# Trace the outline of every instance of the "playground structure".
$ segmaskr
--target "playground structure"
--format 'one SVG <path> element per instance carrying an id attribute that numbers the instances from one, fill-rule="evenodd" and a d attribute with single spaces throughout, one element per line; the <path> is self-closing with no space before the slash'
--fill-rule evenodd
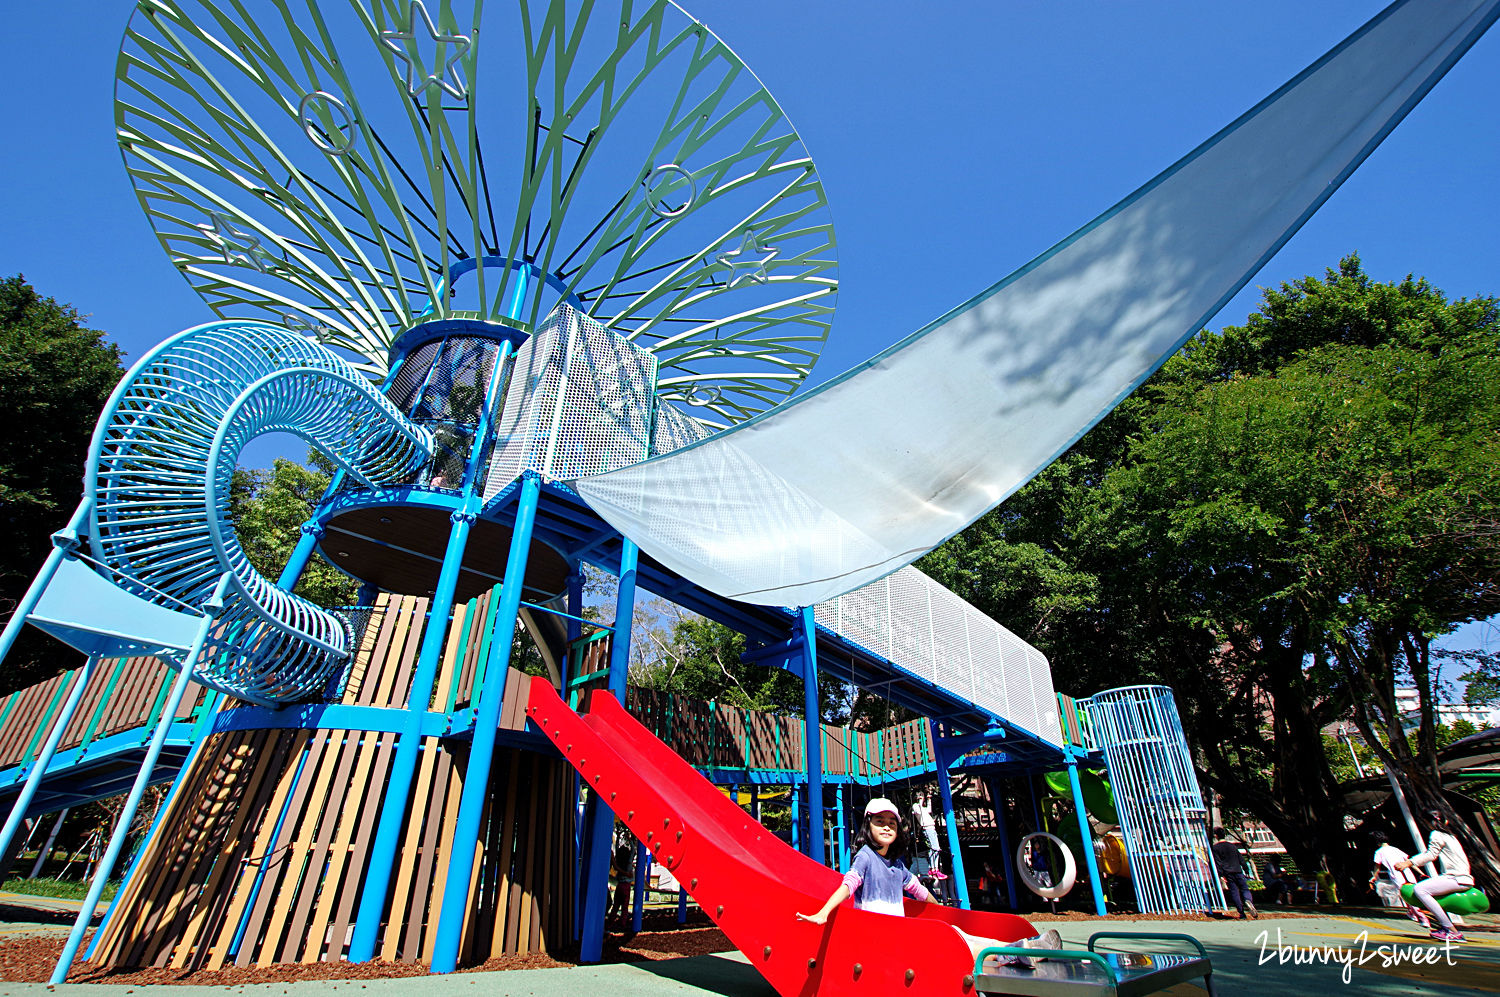
<path id="1" fill-rule="evenodd" d="M 1220 907 L 1196 784 L 1169 691 L 1146 686 L 1060 701 L 1039 652 L 907 564 L 1024 481 L 1030 455 L 992 481 L 985 444 L 949 433 L 933 455 L 961 448 L 984 459 L 952 477 L 956 513 L 897 486 L 949 478 L 884 461 L 886 419 L 860 427 L 869 493 L 848 504 L 805 476 L 807 460 L 767 456 L 819 416 L 845 426 L 880 390 L 880 366 L 775 409 L 804 379 L 829 326 L 837 281 L 822 186 L 798 136 L 758 80 L 711 32 L 665 1 L 588 18 L 558 2 L 521 2 L 516 25 L 466 23 L 451 7 L 271 0 L 225 10 L 206 0 L 143 0 L 126 31 L 117 80 L 117 131 L 140 201 L 170 257 L 221 319 L 173 336 L 134 365 L 99 420 L 81 505 L 0 639 L 0 659 L 28 621 L 89 655 L 77 673 L 7 698 L 0 721 L 0 791 L 15 791 L 0 854 L 15 846 L 23 819 L 129 787 L 124 829 L 148 783 L 172 777 L 172 789 L 86 956 L 104 965 L 203 966 L 378 957 L 428 961 L 437 972 L 494 954 L 579 944 L 585 961 L 600 957 L 611 837 L 618 816 L 781 991 L 961 993 L 974 986 L 974 962 L 950 925 L 1010 942 L 1032 933 L 1024 919 L 971 911 L 948 774 L 1066 773 L 1095 911 L 1105 912 L 1080 768 L 1107 769 L 1142 911 Z M 1224 201 L 1219 165 L 1286 115 L 1343 115 L 1357 123 L 1330 147 L 1283 150 L 1276 167 L 1305 173 L 1271 209 L 1247 196 L 1251 236 L 1197 225 L 1197 241 L 1235 247 L 1191 272 L 1189 293 L 1137 343 L 1116 323 L 1101 334 L 1120 354 L 1074 410 L 1019 416 L 1013 429 L 1056 451 L 1130 388 L 1237 289 L 1496 17 L 1496 3 L 1397 4 L 1225 133 L 1071 241 L 954 315 L 992 315 L 1051 271 L 1070 273 L 1120 224 Z M 936 777 L 959 907 L 908 906 L 907 924 L 843 909 L 825 936 L 788 916 L 833 889 L 828 847 L 843 849 L 850 797 L 873 779 L 868 741 L 835 749 L 815 719 L 821 680 L 860 685 L 931 719 L 907 732 L 897 772 Z M 746 635 L 746 659 L 802 678 L 809 719 L 785 759 L 692 736 L 656 739 L 623 709 L 638 586 Z M 249 567 L 228 520 L 228 482 L 244 444 L 270 430 L 299 434 L 340 467 L 275 583 Z M 699 774 L 726 784 L 793 784 L 797 850 L 773 839 Z M 909 379 L 895 398 L 937 399 L 919 385 L 970 365 L 942 352 L 941 324 L 885 357 Z M 364 583 L 358 607 L 328 611 L 290 593 L 314 552 Z M 496 99 L 519 101 L 508 117 L 482 101 L 480 65 L 500 37 L 519 41 Z M 125 837 L 115 833 L 53 978 L 63 980 Z M 584 618 L 582 564 L 616 576 L 613 624 Z M 508 667 L 517 626 L 528 629 L 550 674 L 529 679 Z M 523 124 L 507 159 L 480 147 L 481 132 Z M 1374 64 L 1391 77 L 1350 100 L 1345 83 Z M 897 491 L 908 499 L 892 533 L 871 527 Z M 859 476 L 830 461 L 842 492 Z M 750 912 L 785 911 L 784 926 Z"/>

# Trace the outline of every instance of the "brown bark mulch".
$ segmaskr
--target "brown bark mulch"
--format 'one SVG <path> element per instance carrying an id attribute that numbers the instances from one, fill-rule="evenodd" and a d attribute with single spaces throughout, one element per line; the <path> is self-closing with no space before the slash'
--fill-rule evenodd
<path id="1" fill-rule="evenodd" d="M 229 966 L 216 971 L 161 968 L 110 969 L 86 962 L 77 962 L 67 978 L 68 983 L 104 983 L 138 986 L 168 985 L 225 986 L 317 980 L 364 980 L 428 975 L 430 968 L 426 962 L 394 962 L 377 960 L 365 963 L 323 962 L 308 964 L 289 963 L 260 967 Z M 727 951 L 733 948 L 722 932 L 702 918 L 702 923 L 676 926 L 674 919 L 659 918 L 663 925 L 630 937 L 616 932 L 607 934 L 603 962 L 612 963 L 669 959 Z M 0 940 L 0 981 L 23 982 L 45 982 L 51 975 L 64 945 L 64 937 L 25 935 Z M 460 967 L 459 973 L 555 968 L 576 965 L 576 959 L 539 953 L 496 956 L 478 964 Z"/>

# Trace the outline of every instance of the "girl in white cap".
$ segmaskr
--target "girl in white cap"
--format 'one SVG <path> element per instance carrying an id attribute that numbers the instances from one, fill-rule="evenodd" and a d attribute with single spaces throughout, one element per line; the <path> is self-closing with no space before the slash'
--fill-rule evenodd
<path id="1" fill-rule="evenodd" d="M 904 917 L 903 894 L 923 902 L 936 902 L 931 894 L 906 867 L 900 856 L 905 852 L 908 839 L 897 808 L 889 799 L 877 798 L 866 804 L 863 823 L 855 839 L 856 854 L 841 884 L 818 911 L 812 914 L 797 913 L 797 919 L 824 925 L 832 911 L 847 899 L 853 898 L 855 908 Z M 1055 930 L 1025 941 L 1010 943 L 970 935 L 955 927 L 976 955 L 983 948 L 1008 944 L 1037 948 L 1061 948 L 1061 938 Z M 1029 959 L 1019 957 L 1002 961 L 1029 969 Z"/>

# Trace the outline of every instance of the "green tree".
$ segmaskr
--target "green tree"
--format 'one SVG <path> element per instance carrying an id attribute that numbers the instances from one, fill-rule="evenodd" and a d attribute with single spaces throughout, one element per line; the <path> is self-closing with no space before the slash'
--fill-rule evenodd
<path id="1" fill-rule="evenodd" d="M 251 565 L 266 578 L 277 579 L 301 536 L 301 525 L 307 522 L 330 482 L 334 467 L 319 451 L 309 449 L 307 468 L 283 457 L 275 459 L 270 470 L 237 470 L 231 485 L 230 518 Z M 360 584 L 315 553 L 303 573 L 294 592 L 321 606 L 353 605 Z"/>
<path id="2" fill-rule="evenodd" d="M 0 553 L 0 618 L 8 618 L 50 550 L 50 534 L 63 527 L 82 496 L 81 482 L 92 432 L 104 404 L 123 372 L 119 348 L 105 341 L 103 333 L 83 326 L 84 318 L 74 308 L 39 294 L 21 275 L 0 279 L 0 424 L 6 428 L 0 435 L 0 532 L 6 540 Z M 79 663 L 79 654 L 33 628 L 27 628 L 6 660 L 0 678 L 0 693 L 22 688 Z"/>
<path id="3" fill-rule="evenodd" d="M 1038 644 L 1051 658 L 1061 687 L 1084 690 L 1147 680 L 1171 684 L 1209 781 L 1233 807 L 1254 813 L 1273 828 L 1305 868 L 1339 856 L 1343 833 L 1337 777 L 1321 744 L 1323 726 L 1354 711 L 1363 737 L 1423 803 L 1436 805 L 1430 641 L 1465 621 L 1495 613 L 1495 508 L 1500 409 L 1496 306 L 1492 299 L 1450 301 L 1422 279 L 1377 284 L 1352 256 L 1324 275 L 1265 291 L 1261 308 L 1245 325 L 1201 335 L 1061 460 L 978 526 L 979 545 L 992 565 L 1033 565 L 1027 586 L 984 580 L 969 585 L 939 550 L 923 565 Z M 1410 751 L 1393 707 L 1396 681 L 1411 681 L 1422 690 L 1424 722 Z M 976 542 L 973 528 L 958 543 Z"/>

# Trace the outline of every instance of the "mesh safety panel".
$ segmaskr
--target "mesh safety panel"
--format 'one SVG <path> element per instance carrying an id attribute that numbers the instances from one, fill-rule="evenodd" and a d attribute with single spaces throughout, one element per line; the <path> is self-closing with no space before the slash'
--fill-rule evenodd
<path id="1" fill-rule="evenodd" d="M 1063 744 L 1057 705 L 1048 663 L 1039 651 L 915 568 L 908 567 L 864 587 L 815 606 L 816 621 L 910 672 L 971 700 L 975 704 L 1053 744 Z"/>
<path id="2" fill-rule="evenodd" d="M 435 488 L 453 490 L 460 488 L 482 412 L 482 407 L 501 345 L 490 338 L 455 334 L 423 344 L 404 357 L 385 390 L 386 397 L 402 411 L 432 433 L 434 444 L 431 458 L 425 466 L 415 469 L 409 481 Z M 481 470 L 487 454 L 480 454 Z"/>
<path id="3" fill-rule="evenodd" d="M 534 470 L 549 479 L 568 480 L 629 465 L 648 457 L 657 358 L 567 305 L 560 305 L 539 331 L 518 350 L 496 435 L 495 453 L 486 479 L 485 498 L 491 497 L 526 470 Z"/>

